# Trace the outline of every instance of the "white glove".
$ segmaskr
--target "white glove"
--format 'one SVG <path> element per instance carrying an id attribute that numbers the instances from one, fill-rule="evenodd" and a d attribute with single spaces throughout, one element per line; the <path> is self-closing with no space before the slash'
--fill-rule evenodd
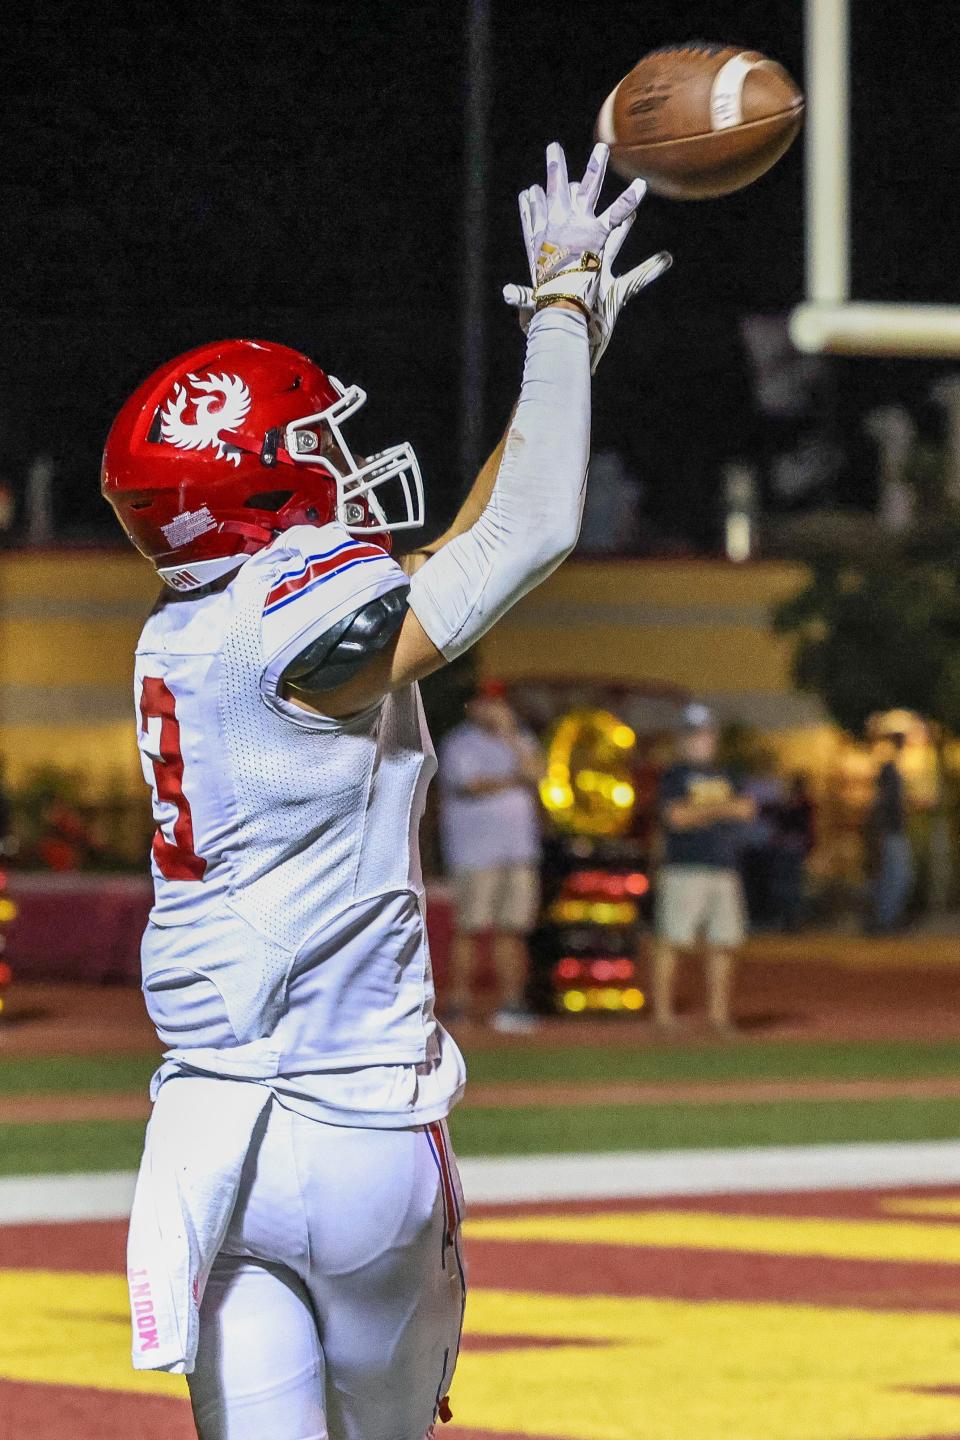
<path id="1" fill-rule="evenodd" d="M 672 265 L 672 256 L 661 251 L 621 277 L 613 277 L 612 265 L 634 221 L 636 208 L 647 187 L 637 179 L 599 218 L 592 214 L 604 175 L 609 149 L 600 143 L 595 147 L 582 182 L 568 184 L 564 156 L 558 144 L 548 147 L 548 186 L 546 195 L 538 185 L 520 193 L 519 202 L 523 235 L 533 286 L 506 285 L 503 290 L 504 301 L 515 308 L 524 333 L 540 301 L 550 294 L 565 294 L 589 309 L 591 368 L 595 372 L 623 305 Z M 583 252 L 577 247 L 586 241 L 601 258 L 600 269 L 582 270 Z"/>
<path id="2" fill-rule="evenodd" d="M 635 180 L 606 211 L 597 216 L 595 210 L 604 178 L 609 151 L 605 143 L 595 145 L 582 180 L 569 182 L 564 151 L 556 141 L 547 146 L 547 191 L 536 185 L 520 194 L 519 203 L 536 309 L 561 298 L 570 299 L 589 315 L 597 298 L 602 253 L 611 233 L 634 212 L 646 189 L 644 182 Z"/>

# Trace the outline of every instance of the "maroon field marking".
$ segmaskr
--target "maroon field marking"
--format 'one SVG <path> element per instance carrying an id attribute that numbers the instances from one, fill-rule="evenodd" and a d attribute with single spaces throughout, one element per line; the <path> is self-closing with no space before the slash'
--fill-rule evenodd
<path id="1" fill-rule="evenodd" d="M 119 1440 L 123 1437 L 133 1437 L 137 1440 L 196 1440 L 189 1403 L 178 1399 L 68 1386 L 24 1383 L 0 1380 L 0 1440 L 104 1440 Z"/>
<path id="2" fill-rule="evenodd" d="M 956 1265 L 855 1260 L 680 1248 L 646 1249 L 612 1245 L 595 1246 L 542 1242 L 506 1243 L 473 1239 L 466 1250 L 469 1281 L 473 1286 L 525 1292 L 538 1290 L 567 1295 L 614 1295 L 676 1300 L 821 1305 L 883 1311 L 959 1312 L 960 1302 Z"/>
<path id="3" fill-rule="evenodd" d="M 92 1273 L 112 1272 L 125 1273 L 126 1221 L 90 1221 L 88 1222 L 0 1225 L 0 1269 L 38 1269 Z"/>

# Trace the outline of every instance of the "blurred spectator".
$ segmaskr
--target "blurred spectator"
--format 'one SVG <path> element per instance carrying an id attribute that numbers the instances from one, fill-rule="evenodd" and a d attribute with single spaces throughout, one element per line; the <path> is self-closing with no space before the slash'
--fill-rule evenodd
<path id="1" fill-rule="evenodd" d="M 741 789 L 754 803 L 754 820 L 743 827 L 740 837 L 740 872 L 743 881 L 747 911 L 752 930 L 772 929 L 778 922 L 775 875 L 778 819 L 785 801 L 785 791 L 782 779 L 775 772 L 775 761 L 773 755 L 763 755 L 757 772 L 744 777 Z"/>
<path id="2" fill-rule="evenodd" d="M 744 902 L 738 865 L 745 826 L 755 819 L 754 801 L 738 792 L 730 776 L 715 765 L 717 733 L 713 714 L 702 705 L 689 705 L 684 712 L 679 761 L 664 772 L 659 797 L 661 823 L 664 833 L 664 861 L 657 878 L 653 962 L 653 1014 L 655 1023 L 668 1030 L 676 1027 L 674 996 L 678 950 L 692 950 L 703 932 L 706 943 L 707 1008 L 709 1025 L 721 1034 L 730 1031 L 734 951 L 742 945 L 745 934 Z"/>
<path id="3" fill-rule="evenodd" d="M 901 927 L 914 884 L 914 866 L 911 846 L 907 830 L 907 803 L 905 785 L 898 763 L 906 743 L 906 733 L 893 730 L 880 738 L 878 749 L 882 761 L 877 777 L 874 801 L 868 815 L 867 843 L 868 865 L 871 875 L 868 891 L 868 930 L 874 934 L 888 934 Z"/>
<path id="4" fill-rule="evenodd" d="M 451 956 L 452 975 L 447 1018 L 464 1019 L 470 1014 L 479 934 L 492 932 L 499 1004 L 491 1023 L 498 1031 L 523 1033 L 535 1024 L 525 1005 L 528 958 L 526 940 L 536 923 L 539 906 L 540 818 L 536 789 L 543 772 L 543 756 L 533 735 L 521 727 L 507 701 L 504 685 L 490 681 L 480 684 L 468 704 L 466 721 L 450 731 L 440 747 L 441 839 L 446 862 L 455 880 L 456 927 Z"/>
<path id="5" fill-rule="evenodd" d="M 815 844 L 815 808 L 805 775 L 798 773 L 791 778 L 788 793 L 776 811 L 771 849 L 771 894 L 774 924 L 779 928 L 792 932 L 800 929 L 804 919 L 806 896 L 805 863 Z"/>

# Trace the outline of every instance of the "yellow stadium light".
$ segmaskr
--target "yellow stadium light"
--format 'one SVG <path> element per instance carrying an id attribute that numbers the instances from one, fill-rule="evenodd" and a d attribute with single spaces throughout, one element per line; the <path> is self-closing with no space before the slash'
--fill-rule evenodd
<path id="1" fill-rule="evenodd" d="M 564 992 L 561 998 L 561 1001 L 564 1008 L 573 1013 L 577 1013 L 581 1012 L 586 1008 L 587 1002 L 586 997 L 582 991 L 570 989 Z"/>
<path id="2" fill-rule="evenodd" d="M 602 1007 L 609 1010 L 616 1010 L 620 1008 L 622 1003 L 621 995 L 621 991 L 615 988 L 611 987 L 603 990 L 601 994 Z"/>
<path id="3" fill-rule="evenodd" d="M 634 802 L 634 789 L 628 782 L 619 782 L 614 784 L 610 793 L 611 802 L 617 807 L 623 809 L 631 807 Z"/>
<path id="4" fill-rule="evenodd" d="M 553 905 L 549 913 L 549 918 L 558 924 L 574 923 L 584 918 L 583 909 L 585 902 L 580 901 L 560 900 Z"/>
<path id="5" fill-rule="evenodd" d="M 627 724 L 618 724 L 612 729 L 610 737 L 613 744 L 622 749 L 629 749 L 633 747 L 636 738 L 632 729 Z"/>
<path id="6" fill-rule="evenodd" d="M 556 901 L 549 912 L 550 919 L 556 923 L 563 924 L 594 923 L 602 925 L 620 925 L 627 926 L 635 923 L 637 916 L 637 905 L 631 901 L 613 902 L 566 898 Z"/>
<path id="7" fill-rule="evenodd" d="M 624 1008 L 628 1010 L 635 1011 L 642 1009 L 645 1002 L 644 994 L 638 989 L 634 988 L 628 988 L 623 991 L 621 995 L 621 1003 Z"/>
<path id="8" fill-rule="evenodd" d="M 0 923 L 6 923 L 15 919 L 18 913 L 17 905 L 11 900 L 7 898 L 0 898 Z"/>
<path id="9" fill-rule="evenodd" d="M 540 788 L 541 799 L 546 809 L 552 812 L 567 810 L 574 804 L 574 796 L 569 784 L 548 780 L 541 783 Z"/>
<path id="10" fill-rule="evenodd" d="M 632 902 L 594 902 L 589 907 L 589 912 L 586 918 L 600 924 L 619 925 L 629 925 L 635 922 L 637 915 L 637 906 Z"/>

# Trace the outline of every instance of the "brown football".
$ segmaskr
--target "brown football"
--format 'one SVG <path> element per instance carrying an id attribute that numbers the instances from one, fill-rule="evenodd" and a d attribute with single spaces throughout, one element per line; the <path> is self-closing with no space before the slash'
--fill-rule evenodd
<path id="1" fill-rule="evenodd" d="M 757 52 L 724 45 L 693 42 L 687 45 L 668 47 L 646 54 L 608 96 L 597 118 L 596 138 L 610 145 L 610 164 L 623 179 L 644 178 L 652 191 L 676 199 L 708 199 L 744 188 L 766 172 L 785 153 L 801 128 L 804 105 L 803 95 L 783 66 Z"/>

